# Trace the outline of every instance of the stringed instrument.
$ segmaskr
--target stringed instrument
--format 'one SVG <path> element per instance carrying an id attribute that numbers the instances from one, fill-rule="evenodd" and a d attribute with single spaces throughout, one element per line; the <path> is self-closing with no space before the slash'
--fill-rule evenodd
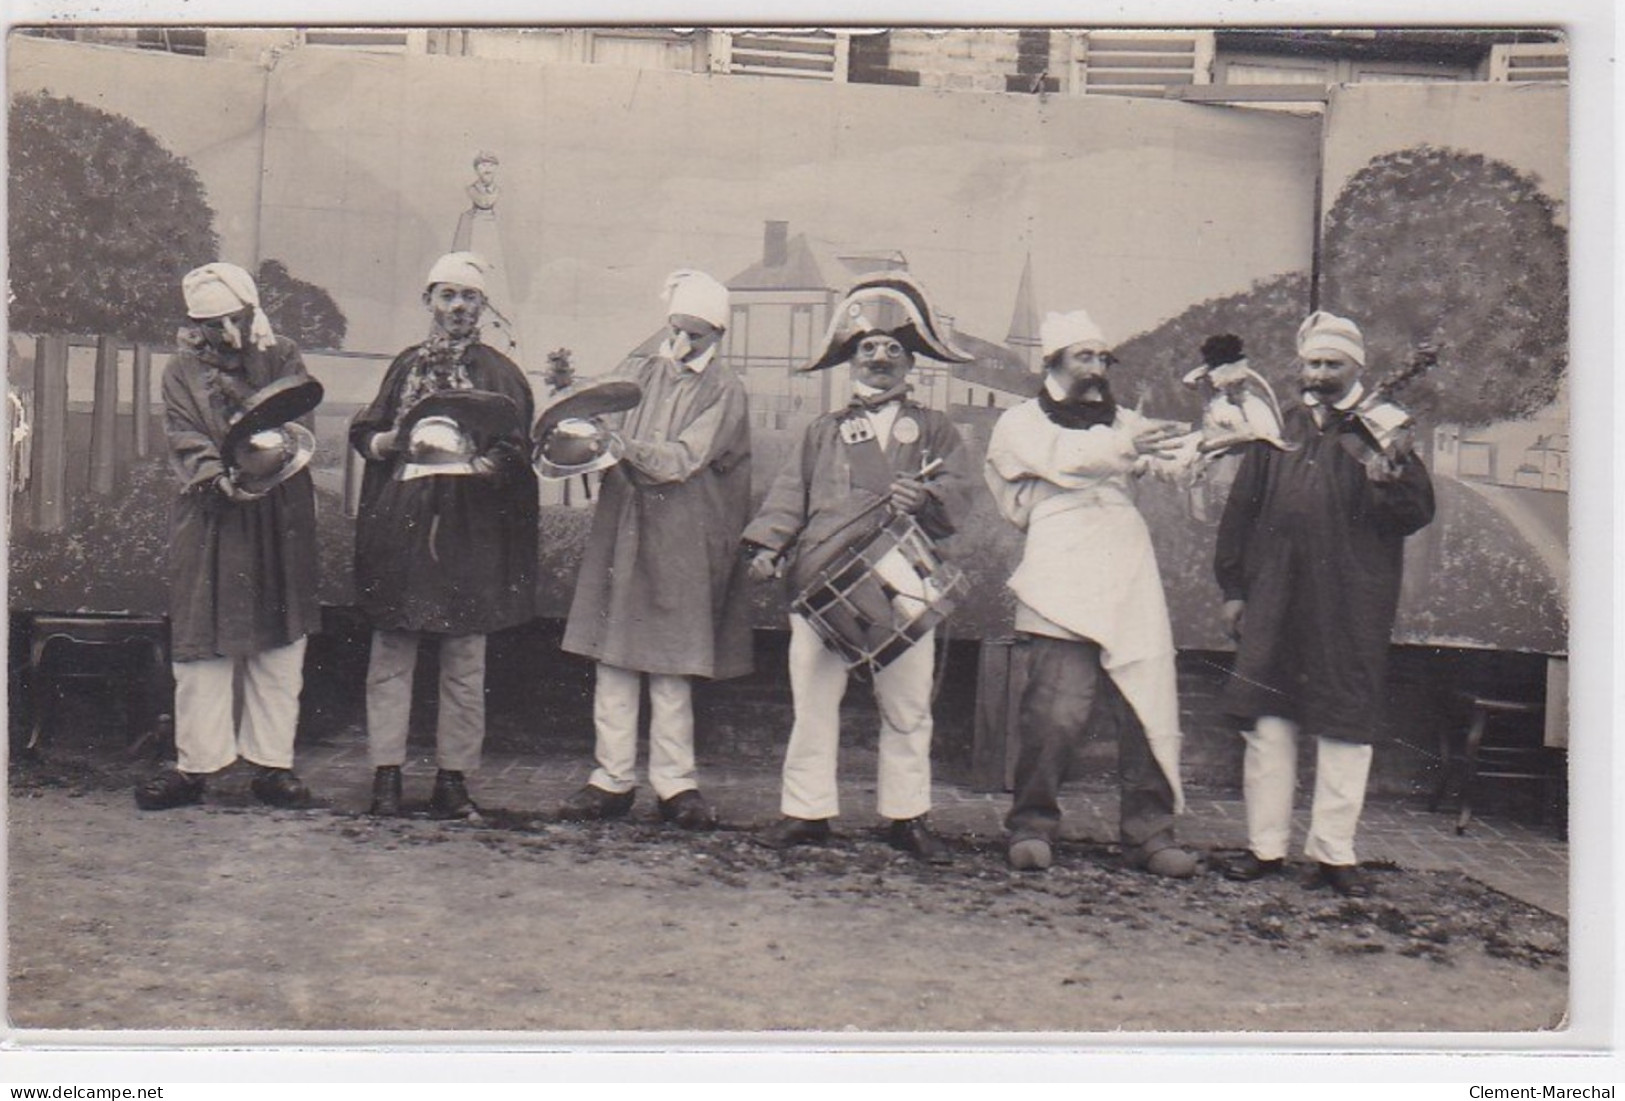
<path id="1" fill-rule="evenodd" d="M 1391 396 L 1438 363 L 1438 349 L 1429 343 L 1424 343 L 1414 347 L 1406 363 L 1396 368 L 1374 384 L 1353 410 L 1353 414 L 1367 430 L 1385 456 L 1395 458 L 1397 446 L 1406 438 L 1415 421 L 1407 411 L 1390 401 Z"/>

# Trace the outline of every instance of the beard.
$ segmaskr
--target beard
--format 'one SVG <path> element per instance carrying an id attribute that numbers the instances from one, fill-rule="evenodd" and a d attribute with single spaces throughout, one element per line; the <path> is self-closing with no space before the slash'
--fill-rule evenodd
<path id="1" fill-rule="evenodd" d="M 1063 402 L 1052 397 L 1047 386 L 1040 389 L 1040 405 L 1047 418 L 1062 428 L 1081 429 L 1112 424 L 1116 417 L 1117 405 L 1108 381 L 1102 378 L 1076 381 L 1069 385 L 1067 397 Z"/>
<path id="2" fill-rule="evenodd" d="M 1109 380 L 1102 378 L 1089 378 L 1072 381 L 1068 386 L 1067 404 L 1085 404 L 1104 403 L 1116 406 L 1111 390 Z"/>

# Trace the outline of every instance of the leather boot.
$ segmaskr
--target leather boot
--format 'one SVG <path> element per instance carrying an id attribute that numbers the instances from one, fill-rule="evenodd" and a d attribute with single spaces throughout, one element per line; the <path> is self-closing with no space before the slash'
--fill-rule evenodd
<path id="1" fill-rule="evenodd" d="M 831 832 L 829 819 L 807 819 L 785 816 L 753 835 L 753 840 L 758 844 L 771 849 L 782 850 L 802 844 L 822 844 L 830 838 Z"/>
<path id="2" fill-rule="evenodd" d="M 442 820 L 457 819 L 473 820 L 479 817 L 479 809 L 469 796 L 465 786 L 463 774 L 459 771 L 440 769 L 437 774 L 429 806 L 429 817 Z"/>
<path id="3" fill-rule="evenodd" d="M 134 789 L 135 802 L 141 810 L 160 810 L 201 803 L 204 795 L 205 781 L 202 775 L 185 773 L 172 769 L 156 775 Z"/>
<path id="4" fill-rule="evenodd" d="M 611 793 L 588 783 L 565 800 L 558 809 L 557 816 L 561 821 L 587 821 L 613 819 L 626 816 L 633 806 L 636 795 L 635 789 L 622 793 Z"/>
<path id="5" fill-rule="evenodd" d="M 894 820 L 887 829 L 886 836 L 888 842 L 892 847 L 911 854 L 921 861 L 934 865 L 945 865 L 952 862 L 951 852 L 945 843 L 930 829 L 926 816 L 922 815 L 911 819 Z"/>
<path id="6" fill-rule="evenodd" d="M 369 814 L 375 817 L 395 817 L 400 815 L 402 796 L 402 774 L 400 766 L 382 766 L 375 769 L 372 799 Z"/>
<path id="7" fill-rule="evenodd" d="M 259 801 L 269 806 L 287 808 L 304 807 L 310 800 L 310 791 L 303 781 L 289 769 L 261 766 L 250 785 L 251 791 Z"/>

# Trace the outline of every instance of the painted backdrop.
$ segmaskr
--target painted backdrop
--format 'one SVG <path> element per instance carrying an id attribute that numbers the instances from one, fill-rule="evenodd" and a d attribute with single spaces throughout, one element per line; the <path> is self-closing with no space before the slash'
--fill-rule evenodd
<path id="1" fill-rule="evenodd" d="M 1394 258 L 1364 251 L 1369 214 L 1354 204 L 1337 241 L 1338 202 L 1402 196 L 1390 183 L 1358 184 L 1386 156 L 1446 158 L 1430 179 L 1447 209 L 1461 157 L 1489 163 L 1480 186 L 1530 219 L 1531 241 L 1563 257 L 1566 109 L 1563 89 L 1377 86 L 1339 91 L 1324 118 L 1172 102 L 949 92 L 455 58 L 292 51 L 269 68 L 15 38 L 10 55 L 13 93 L 48 90 L 126 116 L 194 166 L 213 206 L 222 257 L 252 268 L 272 256 L 330 295 L 348 322 L 343 353 L 312 351 L 312 368 L 328 385 L 320 458 L 326 600 L 349 600 L 344 421 L 371 394 L 388 356 L 425 335 L 421 274 L 453 242 L 476 150 L 500 154 L 504 276 L 526 370 L 539 379 L 547 350 L 568 346 L 583 377 L 605 373 L 659 328 L 661 277 L 677 266 L 700 266 L 737 288 L 728 357 L 754 390 L 758 493 L 797 426 L 840 393 L 790 381 L 788 370 L 853 276 L 876 267 L 905 267 L 924 283 L 979 359 L 963 371 L 921 378 L 928 399 L 951 411 L 976 449 L 996 414 L 1031 390 L 1031 338 L 1043 310 L 1088 307 L 1125 352 L 1121 390 L 1157 414 L 1194 419 L 1196 406 L 1175 384 L 1209 332 L 1240 331 L 1268 374 L 1287 377 L 1291 331 L 1308 306 L 1320 206 L 1323 254 L 1338 244 L 1346 288 Z M 1546 402 L 1463 423 L 1447 401 L 1424 412 L 1436 463 L 1448 467 L 1440 522 L 1413 546 L 1399 630 L 1403 638 L 1554 652 L 1565 649 L 1566 335 L 1541 332 L 1558 385 Z M 14 525 L 11 598 L 16 607 L 162 608 L 161 543 L 167 479 L 157 456 L 136 454 L 134 419 L 151 415 L 153 391 L 132 393 L 133 353 L 119 359 L 119 492 L 100 500 L 81 463 L 95 393 L 92 349 L 73 350 L 68 369 L 67 524 L 54 531 Z M 1152 520 L 1182 646 L 1219 647 L 1210 531 L 1175 488 L 1147 486 L 1141 502 Z M 1010 611 L 1002 586 L 1017 541 L 984 501 L 960 548 L 977 584 L 956 632 L 1002 634 Z M 586 513 L 559 507 L 544 515 L 544 608 L 565 607 Z M 1361 320 L 1379 327 L 1393 305 L 1429 301 L 1411 277 L 1386 284 Z M 11 376 L 26 391 L 35 377 L 31 334 L 13 338 Z M 758 610 L 763 625 L 781 623 L 782 605 L 765 594 Z M 1534 332 L 1523 316 L 1498 321 Z"/>

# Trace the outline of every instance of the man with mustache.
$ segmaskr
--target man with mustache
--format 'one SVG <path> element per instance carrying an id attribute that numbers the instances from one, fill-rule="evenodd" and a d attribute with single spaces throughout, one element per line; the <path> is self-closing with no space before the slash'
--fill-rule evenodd
<path id="1" fill-rule="evenodd" d="M 972 359 L 943 335 L 922 288 L 905 274 L 890 272 L 862 278 L 837 306 L 820 353 L 801 370 L 819 371 L 850 363 L 851 402 L 812 421 L 785 460 L 744 537 L 753 576 L 762 581 L 787 570 L 792 593 L 800 593 L 848 548 L 862 545 L 896 514 L 914 515 L 926 537 L 936 541 L 952 535 L 968 511 L 971 482 L 960 434 L 946 414 L 910 401 L 908 379 L 918 353 L 946 363 Z M 823 643 L 807 617 L 792 612 L 788 662 L 795 715 L 784 762 L 780 820 L 757 836 L 761 844 L 780 849 L 827 840 L 838 805 L 839 707 L 849 679 L 845 660 Z M 950 851 L 929 827 L 934 631 L 927 631 L 872 678 L 880 717 L 877 805 L 890 845 L 933 865 L 951 862 Z M 940 469 L 923 479 L 920 470 L 935 462 Z M 882 310 L 897 314 L 896 323 L 882 323 Z"/>
<path id="2" fill-rule="evenodd" d="M 1317 311 L 1304 320 L 1296 336 L 1303 403 L 1285 411 L 1283 433 L 1289 449 L 1249 444 L 1219 524 L 1215 561 L 1226 629 L 1239 641 L 1234 670 L 1219 703 L 1224 711 L 1254 726 L 1245 732 L 1244 785 L 1249 851 L 1224 870 L 1230 878 L 1247 882 L 1284 871 L 1290 835 L 1300 729 L 1316 736 L 1316 774 L 1306 854 L 1318 863 L 1310 885 L 1328 886 L 1344 896 L 1363 897 L 1371 890 L 1358 868 L 1354 844 L 1383 703 L 1387 653 L 1399 597 L 1405 538 L 1432 521 L 1435 501 L 1428 473 L 1404 433 L 1388 450 L 1380 447 L 1362 417 L 1391 410 L 1371 409 L 1359 377 L 1367 359 L 1362 333 L 1351 320 Z"/>
<path id="3" fill-rule="evenodd" d="M 467 792 L 465 775 L 479 767 L 485 733 L 486 640 L 489 633 L 526 622 L 534 616 L 539 491 L 525 436 L 534 414 L 529 384 L 517 365 L 479 339 L 489 264 L 475 253 L 454 252 L 437 259 L 427 275 L 423 301 L 433 320 L 430 337 L 399 354 L 386 372 L 376 398 L 351 421 L 350 443 L 366 461 L 356 525 L 355 569 L 359 600 L 375 627 L 366 684 L 369 755 L 375 768 L 372 815 L 400 814 L 413 680 L 420 640 L 432 640 L 439 648 L 437 771 L 429 807 L 432 818 L 476 819 L 480 811 Z M 462 417 L 424 417 L 409 424 L 413 408 L 432 401 L 454 411 L 461 399 Z"/>
<path id="4" fill-rule="evenodd" d="M 1039 396 L 1000 415 L 988 447 L 985 478 L 1003 515 L 1026 534 L 1023 559 L 1008 583 L 1017 598 L 1015 625 L 1030 660 L 1018 716 L 1020 737 L 1011 810 L 1006 818 L 1009 863 L 1019 871 L 1049 868 L 1061 818 L 1057 795 L 1075 746 L 1100 702 L 1109 702 L 1116 713 L 1119 757 L 1119 835 L 1126 862 L 1153 874 L 1183 879 L 1195 873 L 1196 859 L 1174 842 L 1174 818 L 1184 807 L 1178 768 L 1180 739 L 1175 656 L 1166 603 L 1150 537 L 1132 496 L 1135 477 L 1171 462 L 1183 426 L 1158 424 L 1116 404 L 1108 375 L 1115 362 L 1102 332 L 1085 311 L 1046 315 L 1040 330 L 1045 372 Z"/>
<path id="5" fill-rule="evenodd" d="M 605 472 L 566 627 L 562 649 L 597 661 L 593 707 L 596 766 L 587 783 L 560 806 L 559 817 L 568 821 L 625 817 L 635 801 L 640 691 L 647 675 L 651 707 L 648 775 L 661 819 L 688 830 L 714 828 L 717 816 L 698 788 L 694 750 L 693 677 L 724 679 L 748 674 L 753 666 L 744 563 L 737 549 L 750 509 L 750 440 L 746 389 L 716 353 L 731 315 L 728 288 L 704 272 L 685 269 L 670 274 L 665 285 L 668 335 L 656 355 L 637 358 L 619 374 L 642 389 L 642 403 L 620 416 L 617 432 L 625 458 Z"/>

